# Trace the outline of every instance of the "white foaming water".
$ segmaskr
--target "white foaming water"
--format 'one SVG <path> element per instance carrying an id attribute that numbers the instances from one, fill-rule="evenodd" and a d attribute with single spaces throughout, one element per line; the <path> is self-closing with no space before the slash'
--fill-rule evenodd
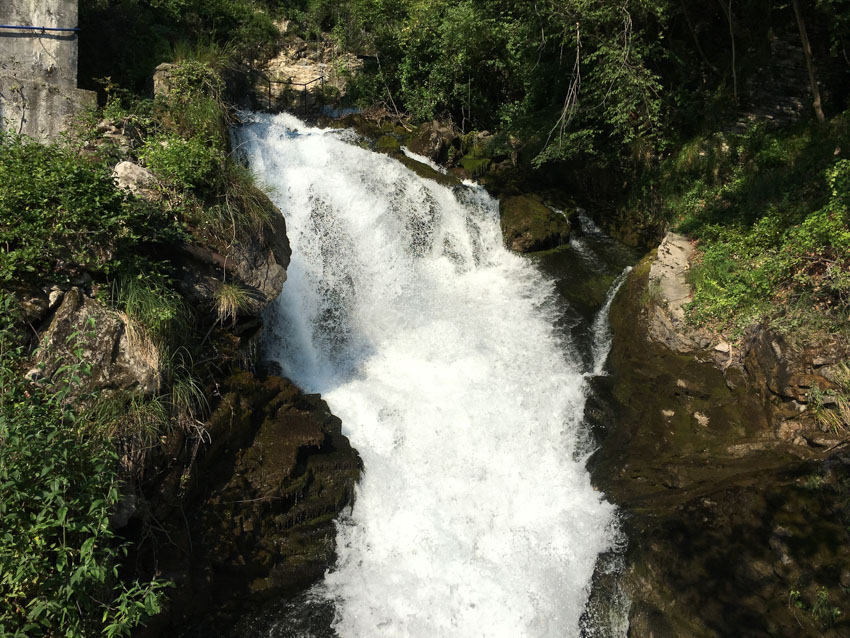
<path id="1" fill-rule="evenodd" d="M 447 172 L 446 168 L 441 166 L 429 158 L 425 156 L 415 153 L 404 146 L 400 147 L 404 155 L 413 160 L 428 166 L 442 174 L 446 174 Z"/>
<path id="2" fill-rule="evenodd" d="M 626 267 L 612 284 L 607 293 L 605 302 L 595 316 L 592 327 L 593 340 L 592 347 L 592 368 L 590 374 L 595 376 L 605 375 L 604 368 L 612 343 L 612 332 L 610 326 L 609 314 L 612 303 L 617 293 L 624 282 L 632 267 Z"/>
<path id="3" fill-rule="evenodd" d="M 594 235 L 604 235 L 603 231 L 596 225 L 583 209 L 578 209 L 579 224 L 584 233 Z"/>
<path id="4" fill-rule="evenodd" d="M 286 217 L 294 255 L 277 309 L 274 348 L 286 374 L 309 392 L 321 392 L 364 460 L 365 470 L 351 514 L 338 525 L 338 560 L 319 590 L 336 603 L 335 629 L 341 637 L 577 637 L 597 556 L 614 546 L 614 509 L 592 488 L 578 444 L 587 383 L 568 347 L 553 333 L 553 285 L 528 262 L 503 249 L 496 203 L 483 190 L 464 186 L 452 190 L 420 178 L 395 161 L 343 141 L 344 133 L 309 128 L 291 115 L 256 115 L 236 135 L 259 179 L 273 187 L 271 195 Z"/>

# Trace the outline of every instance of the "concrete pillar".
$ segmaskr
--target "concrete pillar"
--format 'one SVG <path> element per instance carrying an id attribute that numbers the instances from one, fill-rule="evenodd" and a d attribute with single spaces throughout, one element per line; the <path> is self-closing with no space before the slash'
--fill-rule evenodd
<path id="1" fill-rule="evenodd" d="M 39 31 L 16 29 L 0 29 L 0 124 L 9 129 L 45 141 L 53 140 L 67 127 L 69 118 L 83 108 L 95 106 L 95 93 L 77 89 L 78 37 L 77 32 Z M 78 25 L 78 0 L 0 0 L 0 24 L 5 25 L 70 28 Z"/>

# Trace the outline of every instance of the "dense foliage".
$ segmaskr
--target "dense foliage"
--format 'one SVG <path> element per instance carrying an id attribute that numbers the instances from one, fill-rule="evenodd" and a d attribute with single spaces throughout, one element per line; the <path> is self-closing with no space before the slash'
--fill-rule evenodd
<path id="1" fill-rule="evenodd" d="M 118 566 L 127 549 L 110 528 L 108 515 L 119 499 L 116 472 L 118 461 L 111 441 L 94 435 L 89 421 L 68 400 L 87 367 L 83 360 L 68 362 L 49 384 L 30 382 L 21 375 L 19 367 L 23 354 L 12 338 L 12 316 L 15 310 L 9 295 L 0 295 L 0 430 L 0 582 L 0 635 L 85 637 L 100 634 L 108 636 L 125 636 L 143 620 L 158 612 L 164 583 L 159 581 L 126 585 L 118 578 Z"/>
<path id="2" fill-rule="evenodd" d="M 647 201 L 646 192 L 655 190 L 656 214 L 697 240 L 701 258 L 691 272 L 696 295 L 689 311 L 693 320 L 739 331 L 765 316 L 781 329 L 798 331 L 803 327 L 833 330 L 846 329 L 850 308 L 850 160 L 841 158 L 840 149 L 850 143 L 850 126 L 847 113 L 821 126 L 809 124 L 788 130 L 771 132 L 759 125 L 740 135 L 699 137 L 668 158 L 633 205 Z"/>
<path id="3" fill-rule="evenodd" d="M 154 69 L 161 62 L 173 60 L 185 46 L 193 46 L 201 41 L 215 45 L 228 45 L 235 59 L 251 58 L 268 51 L 280 34 L 273 21 L 276 5 L 272 0 L 265 2 L 251 0 L 80 0 L 80 25 L 82 29 L 80 56 L 80 79 L 85 88 L 99 88 L 98 79 L 109 78 L 128 89 L 141 92 L 147 88 Z"/>
<path id="4" fill-rule="evenodd" d="M 684 3 L 669 0 L 533 2 L 502 0 L 393 0 L 306 0 L 285 3 L 291 13 L 300 16 L 306 35 L 319 27 L 329 31 L 343 47 L 376 55 L 374 69 L 355 82 L 366 102 L 383 101 L 390 110 L 400 110 L 419 120 L 450 117 L 462 130 L 490 128 L 517 137 L 537 163 L 577 157 L 608 161 L 626 156 L 652 156 L 682 135 L 705 126 L 712 128 L 752 97 L 747 91 L 749 79 L 763 73 L 763 65 L 771 59 L 771 43 L 778 38 L 799 38 L 791 3 L 756 0 L 722 3 L 706 0 Z M 812 46 L 819 58 L 842 71 L 820 78 L 831 105 L 845 100 L 847 69 L 841 70 L 850 29 L 846 17 L 850 4 L 843 0 L 820 0 L 803 4 L 803 12 L 817 34 L 828 33 L 828 37 L 812 37 Z M 804 87 L 807 79 L 803 70 L 798 78 Z"/>
<path id="5" fill-rule="evenodd" d="M 660 54 L 655 37 L 665 20 L 663 2 L 618 3 L 610 2 L 509 2 L 493 0 L 427 1 L 350 0 L 340 3 L 309 3 L 313 15 L 326 15 L 325 23 L 332 23 L 334 36 L 345 46 L 376 52 L 379 63 L 375 76 L 362 78 L 360 88 L 369 100 L 383 100 L 391 108 L 405 109 L 415 120 L 451 117 L 463 130 L 491 128 L 514 132 L 531 141 L 542 154 L 539 160 L 593 152 L 604 139 L 623 145 L 639 138 L 653 139 L 658 133 L 660 110 L 658 74 L 649 67 L 648 58 Z"/>
<path id="6" fill-rule="evenodd" d="M 175 235 L 164 212 L 129 198 L 114 186 L 110 168 L 103 162 L 79 157 L 76 148 L 64 145 L 45 146 L 23 138 L 0 132 L 0 284 L 19 283 L 23 279 L 35 279 L 50 275 L 61 279 L 83 268 L 97 270 L 119 267 L 122 254 L 138 251 L 143 243 L 166 241 Z"/>

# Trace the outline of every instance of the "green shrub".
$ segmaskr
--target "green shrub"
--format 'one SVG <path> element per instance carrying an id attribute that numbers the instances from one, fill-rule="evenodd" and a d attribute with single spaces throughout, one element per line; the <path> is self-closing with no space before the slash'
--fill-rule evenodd
<path id="1" fill-rule="evenodd" d="M 771 131 L 758 125 L 740 136 L 696 138 L 668 159 L 661 168 L 658 216 L 674 221 L 679 218 L 679 230 L 698 239 L 700 251 L 690 274 L 695 296 L 687 312 L 693 321 L 739 332 L 754 321 L 767 320 L 782 331 L 847 330 L 850 300 L 850 160 L 841 159 L 840 150 L 850 139 L 846 115 L 839 116 L 822 127 L 807 125 L 788 130 Z"/>
<path id="2" fill-rule="evenodd" d="M 8 295 L 0 298 L 0 440 L 0 596 L 0 635 L 84 637 L 102 633 L 108 636 L 126 636 L 147 617 L 159 612 L 164 581 L 136 582 L 127 587 L 118 579 L 118 564 L 126 549 L 109 527 L 109 512 L 119 499 L 116 475 L 117 455 L 107 439 L 86 434 L 86 421 L 68 401 L 69 393 L 86 370 L 82 361 L 67 364 L 53 385 L 30 383 L 19 374 L 20 350 L 10 345 L 8 316 L 12 303 Z"/>
<path id="3" fill-rule="evenodd" d="M 261 235 L 271 224 L 273 215 L 279 214 L 264 192 L 259 189 L 251 172 L 229 159 L 223 165 L 215 186 L 215 193 L 209 196 L 205 205 L 195 207 L 187 212 L 188 220 L 197 232 L 216 243 L 229 244 Z"/>
<path id="4" fill-rule="evenodd" d="M 0 285 L 24 278 L 35 279 L 49 275 L 58 278 L 79 268 L 97 270 L 106 268 L 121 250 L 140 243 L 163 241 L 174 228 L 162 211 L 132 199 L 116 188 L 108 166 L 79 156 L 69 147 L 58 145 L 45 146 L 21 137 L 0 133 Z"/>
<path id="5" fill-rule="evenodd" d="M 235 327 L 238 315 L 246 310 L 251 305 L 251 292 L 247 289 L 237 284 L 221 282 L 214 292 L 214 297 L 216 305 L 216 311 L 218 320 L 221 324 L 230 319 Z"/>
<path id="6" fill-rule="evenodd" d="M 200 138 L 220 149 L 225 149 L 229 137 L 228 126 L 230 118 L 229 109 L 223 98 L 224 84 L 217 66 L 222 61 L 204 62 L 192 59 L 185 59 L 172 68 L 169 75 L 169 89 L 167 95 L 161 96 L 159 100 L 168 121 L 173 122 L 176 132 L 184 138 Z M 206 55 L 227 55 L 217 49 L 210 49 L 214 52 Z"/>
<path id="7" fill-rule="evenodd" d="M 176 135 L 150 137 L 139 151 L 139 155 L 148 167 L 161 178 L 168 181 L 173 187 L 185 191 L 202 190 L 215 180 L 216 174 L 224 160 L 223 152 L 208 140 L 198 137 L 186 139 Z"/>

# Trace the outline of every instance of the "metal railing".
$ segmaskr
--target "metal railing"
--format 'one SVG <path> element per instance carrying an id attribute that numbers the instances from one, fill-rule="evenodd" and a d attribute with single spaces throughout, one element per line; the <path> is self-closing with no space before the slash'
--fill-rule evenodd
<path id="1" fill-rule="evenodd" d="M 80 32 L 80 27 L 68 28 L 37 26 L 25 25 L 0 25 L 0 29 L 15 30 L 25 30 L 43 32 Z"/>
<path id="2" fill-rule="evenodd" d="M 271 111 L 273 102 L 271 84 L 282 84 L 301 87 L 301 111 L 306 113 L 308 105 L 307 99 L 308 93 L 308 87 L 320 81 L 321 85 L 321 89 L 324 89 L 325 80 L 325 76 L 321 76 L 304 83 L 295 82 L 291 79 L 279 80 L 270 79 L 266 74 L 254 68 L 248 69 L 252 75 L 258 76 L 261 80 L 265 82 L 267 90 L 267 108 Z"/>

